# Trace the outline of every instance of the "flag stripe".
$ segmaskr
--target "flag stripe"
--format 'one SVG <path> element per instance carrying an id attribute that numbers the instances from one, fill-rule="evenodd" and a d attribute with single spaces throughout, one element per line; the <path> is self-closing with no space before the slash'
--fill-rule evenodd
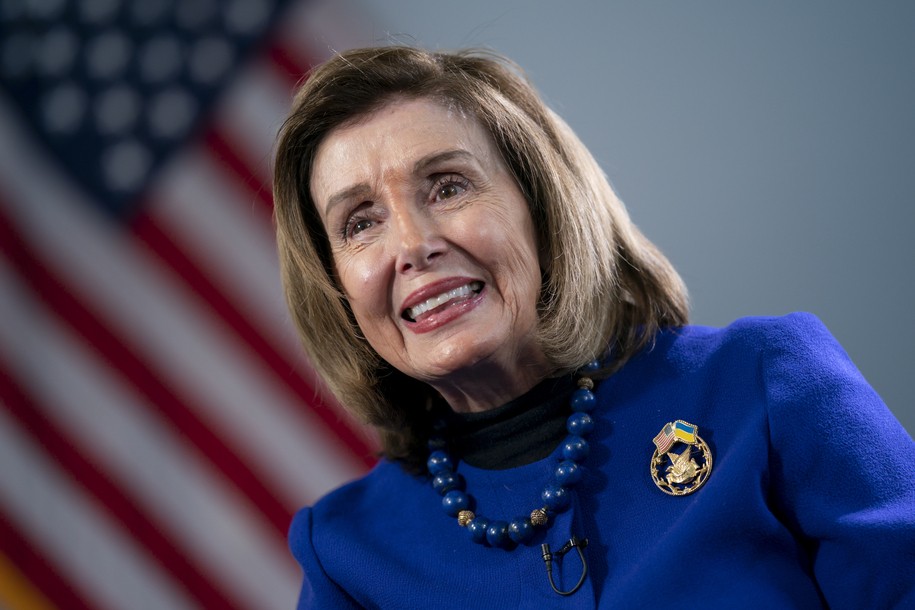
<path id="1" fill-rule="evenodd" d="M 308 405 L 326 429 L 349 448 L 357 456 L 361 456 L 365 466 L 371 466 L 374 462 L 371 449 L 364 440 L 342 421 L 324 401 L 318 391 L 296 371 L 296 366 L 283 357 L 251 324 L 207 278 L 207 274 L 203 273 L 159 226 L 155 219 L 142 213 L 132 224 L 133 233 L 153 250 L 168 265 L 186 281 L 216 314 L 222 318 L 231 328 L 264 362 L 272 371 L 280 382 L 284 383 L 302 399 L 304 405 Z"/>
<path id="2" fill-rule="evenodd" d="M 351 12 L 354 7 L 349 3 L 338 3 L 305 1 L 294 4 L 279 23 L 278 34 L 275 38 L 279 46 L 287 50 L 295 65 L 305 67 L 310 64 L 316 64 L 328 58 L 331 54 L 341 50 L 367 46 L 367 43 L 377 44 L 377 32 L 371 28 L 365 28 L 366 23 L 360 14 Z"/>
<path id="3" fill-rule="evenodd" d="M 272 215 L 269 185 L 271 177 L 269 167 L 275 133 L 284 120 L 289 104 L 289 89 L 268 66 L 258 65 L 244 72 L 222 106 L 218 121 L 207 137 L 225 162 L 205 163 L 189 158 L 175 165 L 183 170 L 163 180 L 165 185 L 156 202 L 145 209 L 163 226 L 161 233 L 171 235 L 192 235 L 194 244 L 186 238 L 181 245 L 187 257 L 192 249 L 196 254 L 218 252 L 230 259 L 237 248 L 231 247 L 239 242 L 240 232 L 232 226 L 234 239 L 227 239 L 198 228 L 202 225 L 215 225 L 225 229 L 224 216 L 239 216 L 229 209 L 252 200 L 217 185 L 225 182 L 212 173 L 216 166 L 238 185 L 248 187 L 247 195 L 260 198 Z M 323 385 L 308 369 L 310 381 L 304 380 L 306 394 L 298 393 L 307 405 L 313 405 L 316 414 L 370 467 L 376 462 L 377 441 L 352 415 L 344 411 L 327 392 L 320 392 L 316 401 L 314 388 Z M 258 276 L 278 276 L 272 224 L 270 217 L 246 210 L 245 221 L 249 224 L 248 233 L 259 233 L 260 226 L 251 230 L 250 225 L 263 223 L 269 232 L 269 248 L 262 245 L 261 250 L 269 249 L 271 264 L 260 268 Z M 199 211 L 208 207 L 207 197 L 192 199 L 178 193 L 177 181 L 182 192 L 204 189 L 220 194 L 209 199 L 220 202 L 220 207 L 205 215 Z M 236 255 L 231 270 L 226 273 L 216 265 L 206 266 L 206 276 L 238 277 L 237 269 L 246 263 Z M 244 299 L 239 293 L 251 294 L 251 286 L 259 285 L 259 278 L 248 273 L 242 287 L 233 296 L 236 301 Z M 285 362 L 276 371 L 285 377 L 296 367 Z M 283 301 L 284 330 L 293 332 Z M 293 360 L 301 357 L 301 347 L 296 343 Z M 297 387 L 304 381 L 294 375 L 293 388 Z M 275 334 L 264 331 L 264 337 L 271 336 L 276 343 Z M 181 227 L 194 226 L 193 231 L 182 231 Z M 193 182 L 205 182 L 200 176 L 207 176 L 206 185 Z M 223 258 L 210 255 L 211 261 Z M 168 199 L 184 201 L 180 205 Z M 262 206 L 254 206 L 260 213 Z M 213 239 L 202 240 L 205 235 Z M 161 199 L 169 202 L 164 206 Z"/>
<path id="4" fill-rule="evenodd" d="M 272 185 L 273 160 L 278 133 L 288 114 L 292 96 L 290 89 L 290 77 L 282 72 L 282 68 L 264 59 L 256 65 L 240 74 L 238 81 L 227 96 L 215 120 L 214 127 L 239 159 L 243 178 L 249 174 L 254 184 Z"/>
<path id="5" fill-rule="evenodd" d="M 218 162 L 227 169 L 227 173 L 236 179 L 237 185 L 254 196 L 254 200 L 263 211 L 268 219 L 273 211 L 273 201 L 271 189 L 264 185 L 263 181 L 250 170 L 245 162 L 237 153 L 221 133 L 216 130 L 209 130 L 204 136 L 204 141 L 209 151 Z"/>
<path id="6" fill-rule="evenodd" d="M 0 225 L 7 227 L 0 245 L 0 251 L 16 253 L 10 260 L 20 263 L 26 262 L 20 273 L 34 291 L 55 309 L 64 321 L 94 349 L 97 355 L 113 369 L 119 371 L 129 383 L 159 409 L 159 414 L 169 421 L 180 431 L 193 441 L 200 451 L 260 509 L 281 536 L 285 535 L 291 514 L 260 481 L 240 458 L 193 413 L 175 393 L 163 384 L 160 377 L 153 375 L 151 366 L 139 360 L 133 351 L 127 348 L 127 341 L 114 335 L 92 311 L 75 297 L 76 291 L 68 288 L 63 280 L 54 276 L 20 237 L 12 232 L 13 222 L 4 213 L 0 204 Z"/>
<path id="7" fill-rule="evenodd" d="M 308 499 L 302 489 L 324 492 L 342 481 L 357 475 L 364 467 L 354 467 L 351 452 L 345 451 L 292 415 L 297 410 L 295 397 L 263 377 L 262 366 L 252 356 L 241 352 L 215 323 L 210 315 L 189 300 L 189 294 L 143 253 L 112 232 L 106 224 L 86 213 L 75 214 L 73 207 L 61 207 L 56 202 L 67 199 L 50 169 L 45 171 L 41 181 L 15 181 L 17 200 L 26 203 L 18 212 L 27 219 L 19 225 L 29 231 L 29 240 L 48 254 L 48 260 L 63 264 L 72 290 L 78 293 L 114 327 L 124 342 L 143 355 L 144 363 L 185 397 L 187 404 L 197 409 L 212 430 L 240 448 L 265 480 L 279 480 L 299 505 Z M 41 161 L 29 155 L 25 144 L 6 138 L 0 146 L 16 146 L 18 166 L 6 175 L 12 178 L 27 173 Z M 322 454 L 326 461 L 317 465 L 309 457 Z M 16 125 L 7 125 L 12 135 Z M 166 334 L 159 329 L 172 329 Z"/>
<path id="8" fill-rule="evenodd" d="M 293 85 L 300 83 L 305 75 L 311 70 L 312 66 L 310 62 L 304 60 L 296 55 L 294 51 L 287 47 L 283 46 L 275 45 L 268 50 L 268 57 L 282 75 Z"/>
<path id="9" fill-rule="evenodd" d="M 77 151 L 37 146 L 40 124 L 29 123 L 0 95 L 0 275 L 0 579 L 27 581 L 15 603 L 0 596 L 0 603 L 28 607 L 28 582 L 58 608 L 293 608 L 302 576 L 285 546 L 285 529 L 293 510 L 367 470 L 378 441 L 335 402 L 304 357 L 282 295 L 271 217 L 270 181 L 275 134 L 285 118 L 293 87 L 315 59 L 326 57 L 329 48 L 353 46 L 345 37 L 351 24 L 334 3 L 296 1 L 252 57 L 237 57 L 228 86 L 201 118 L 205 128 L 165 158 L 127 221 L 102 214 L 119 206 L 113 193 L 87 192 L 63 164 Z M 88 92 L 84 127 L 92 132 L 101 116 L 96 82 L 81 83 L 75 71 L 63 80 Z M 110 132 L 83 133 L 78 155 L 94 154 L 93 146 L 113 142 Z M 140 101 L 138 121 L 156 120 L 154 95 Z M 159 149 L 138 124 L 128 135 L 154 154 Z M 179 45 L 189 51 L 208 34 L 181 30 Z M 145 30 L 129 51 L 142 61 L 145 53 Z M 84 25 L 60 20 L 87 44 Z M 182 74 L 192 76 L 193 53 L 186 53 Z M 174 34 L 165 28 L 154 31 L 157 43 Z M 172 92 L 189 82 L 166 83 Z M 105 165 L 106 178 L 121 176 Z M 200 90 L 184 89 L 194 101 Z M 115 77 L 105 86 L 126 84 Z M 13 566 L 3 570 L 4 554 Z"/>
<path id="10" fill-rule="evenodd" d="M 219 165 L 222 170 L 233 173 L 238 184 L 249 186 L 248 194 L 254 197 L 259 195 L 254 186 L 264 184 L 269 185 L 272 178 L 271 167 L 275 135 L 285 119 L 290 101 L 290 86 L 300 79 L 309 64 L 303 59 L 294 64 L 292 52 L 276 46 L 277 53 L 287 58 L 287 68 L 300 71 L 291 81 L 287 75 L 278 73 L 276 65 L 258 65 L 242 74 L 224 104 L 211 136 L 220 154 L 232 162 Z M 344 412 L 330 395 L 322 393 L 333 408 L 328 411 L 323 409 L 321 404 L 316 405 L 318 414 L 328 425 L 342 433 L 342 437 L 369 466 L 376 463 L 377 441 L 351 414 Z M 259 194 L 266 200 L 270 195 L 269 187 Z M 308 403 L 315 402 L 308 396 L 303 396 Z M 277 257 L 273 246 L 271 250 L 274 261 Z M 268 205 L 272 216 L 272 199 Z M 218 243 L 210 242 L 211 247 L 218 247 Z M 272 247 L 272 222 L 270 225 Z M 187 210 L 189 206 L 183 206 L 182 211 Z M 154 212 L 160 208 L 152 206 Z"/>
<path id="11" fill-rule="evenodd" d="M 0 398 L 7 407 L 7 411 L 57 463 L 107 510 L 109 518 L 118 522 L 179 582 L 183 584 L 187 592 L 199 601 L 204 608 L 231 608 L 235 606 L 208 582 L 193 565 L 186 560 L 182 552 L 170 543 L 139 506 L 128 498 L 108 477 L 83 457 L 83 453 L 73 445 L 64 433 L 47 419 L 6 372 L 7 366 L 0 357 Z"/>
<path id="12" fill-rule="evenodd" d="M 49 600 L 41 594 L 9 558 L 5 556 L 0 547 L 0 606 L 10 610 L 54 610 Z M 0 530 L 0 539 L 2 539 L 2 530 Z"/>
<path id="13" fill-rule="evenodd" d="M 107 476 L 134 501 L 146 507 L 146 519 L 155 520 L 154 529 L 170 537 L 190 561 L 206 566 L 207 573 L 238 599 L 247 599 L 247 608 L 259 608 L 272 598 L 277 606 L 292 604 L 298 579 L 285 546 L 257 516 L 243 509 L 247 505 L 220 476 L 188 452 L 187 444 L 145 408 L 109 370 L 93 359 L 84 346 L 44 313 L 0 266 L 0 285 L 4 298 L 0 298 L 0 315 L 14 325 L 0 327 L 0 357 L 5 349 L 7 360 L 26 383 L 37 379 L 28 366 L 47 373 L 46 383 L 32 383 L 29 390 L 36 398 L 35 404 L 59 426 L 68 430 L 91 462 L 106 465 Z M 26 316 L 38 332 L 17 332 Z M 20 295 L 18 308 L 9 295 Z M 99 422 L 104 422 L 105 434 L 99 434 Z M 20 355 L 18 360 L 9 360 L 10 355 Z"/>
<path id="14" fill-rule="evenodd" d="M 135 607 L 138 598 L 150 609 L 175 610 L 190 609 L 198 607 L 188 600 L 133 541 L 105 518 L 91 499 L 85 497 L 78 484 L 59 471 L 40 448 L 34 446 L 4 410 L 0 412 L 0 464 L 0 499 L 10 521 L 29 538 L 48 552 L 52 564 L 87 598 L 85 603 L 112 610 Z M 92 563 L 85 560 L 86 556 L 93 557 Z"/>
<path id="15" fill-rule="evenodd" d="M 377 445 L 376 439 L 335 401 L 305 360 L 279 287 L 279 273 L 272 230 L 259 212 L 234 190 L 226 188 L 219 169 L 203 155 L 193 153 L 185 156 L 165 178 L 147 212 L 163 234 L 167 234 L 180 250 L 225 296 L 286 362 L 274 374 L 293 375 L 303 381 L 305 393 L 299 392 L 299 406 L 314 406 L 315 413 L 303 412 L 323 419 L 333 428 L 340 427 L 343 438 L 353 439 L 349 444 L 353 454 L 362 461 L 347 477 L 374 463 L 375 457 L 367 457 Z M 321 422 L 315 421 L 316 429 L 321 429 Z"/>
<path id="16" fill-rule="evenodd" d="M 174 171 L 167 172 L 151 195 L 153 206 L 144 211 L 210 279 L 243 314 L 251 318 L 252 324 L 293 362 L 302 362 L 302 370 L 311 372 L 293 327 L 280 286 L 280 279 L 274 233 L 269 219 L 236 189 L 230 188 L 222 172 L 201 147 L 197 146 L 181 158 Z"/>
<path id="17" fill-rule="evenodd" d="M 59 610 L 94 610 L 92 606 L 75 590 L 70 582 L 60 576 L 36 544 L 22 536 L 21 531 L 0 506 L 0 543 L 4 552 L 15 565 L 24 578 L 51 603 Z M 13 610 L 20 610 L 15 605 Z"/>

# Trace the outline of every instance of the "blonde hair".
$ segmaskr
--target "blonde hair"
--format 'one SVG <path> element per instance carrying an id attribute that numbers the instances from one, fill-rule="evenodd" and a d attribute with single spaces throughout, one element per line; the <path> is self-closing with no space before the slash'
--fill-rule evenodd
<path id="1" fill-rule="evenodd" d="M 517 67 L 504 58 L 484 51 L 434 52 L 408 47 L 382 47 L 347 51 L 316 67 L 296 94 L 290 115 L 280 130 L 274 177 L 275 216 L 282 276 L 289 307 L 310 360 L 343 405 L 380 432 L 386 456 L 416 465 L 423 458 L 431 424 L 433 389 L 387 366 L 362 336 L 336 278 L 327 238 L 310 193 L 312 165 L 317 147 L 333 128 L 365 116 L 395 98 L 429 98 L 473 116 L 488 132 L 527 199 L 543 257 L 543 281 L 538 308 L 538 338 L 557 375 L 570 372 L 610 349 L 609 373 L 650 342 L 660 328 L 686 324 L 688 308 L 685 286 L 667 259 L 636 228 L 594 158 L 565 122 L 548 109 Z"/>

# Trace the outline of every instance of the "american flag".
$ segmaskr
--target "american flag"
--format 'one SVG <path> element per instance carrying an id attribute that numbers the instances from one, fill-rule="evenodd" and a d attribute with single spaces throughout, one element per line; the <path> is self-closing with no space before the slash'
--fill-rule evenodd
<path id="1" fill-rule="evenodd" d="M 284 543 L 293 511 L 372 466 L 375 444 L 322 389 L 300 351 L 282 298 L 271 223 L 270 160 L 275 136 L 296 85 L 311 63 L 348 44 L 346 19 L 328 3 L 269 0 L 7 0 L 0 2 L 0 607 L 15 609 L 241 608 L 254 610 L 292 608 L 302 578 Z"/>

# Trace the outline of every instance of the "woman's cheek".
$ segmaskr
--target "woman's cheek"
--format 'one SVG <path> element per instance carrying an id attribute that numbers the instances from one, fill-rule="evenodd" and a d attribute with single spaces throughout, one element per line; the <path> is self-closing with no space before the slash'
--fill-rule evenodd
<path id="1" fill-rule="evenodd" d="M 371 300 L 372 292 L 376 289 L 374 286 L 376 273 L 371 266 L 362 261 L 360 257 L 344 256 L 336 266 L 337 270 L 345 295 L 354 309 L 361 309 L 364 303 Z"/>

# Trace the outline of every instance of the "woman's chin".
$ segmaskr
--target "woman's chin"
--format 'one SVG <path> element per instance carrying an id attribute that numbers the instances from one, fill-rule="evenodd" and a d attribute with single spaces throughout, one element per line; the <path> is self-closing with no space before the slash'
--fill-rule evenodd
<path id="1" fill-rule="evenodd" d="M 485 363 L 495 358 L 497 351 L 494 346 L 480 345 L 478 341 L 453 340 L 438 343 L 434 349 L 418 358 L 413 359 L 414 372 L 406 374 L 425 380 L 430 383 L 452 379 L 459 379 L 471 374 Z"/>
<path id="2" fill-rule="evenodd" d="M 532 378 L 538 380 L 549 373 L 547 362 L 540 349 L 535 345 L 520 346 L 508 341 L 505 335 L 495 332 L 458 335 L 435 343 L 434 347 L 414 355 L 408 366 L 398 366 L 402 373 L 435 387 L 453 407 L 463 410 L 458 403 L 485 403 L 489 407 L 497 406 L 514 396 L 501 396 L 506 392 L 522 392 L 527 390 Z"/>

